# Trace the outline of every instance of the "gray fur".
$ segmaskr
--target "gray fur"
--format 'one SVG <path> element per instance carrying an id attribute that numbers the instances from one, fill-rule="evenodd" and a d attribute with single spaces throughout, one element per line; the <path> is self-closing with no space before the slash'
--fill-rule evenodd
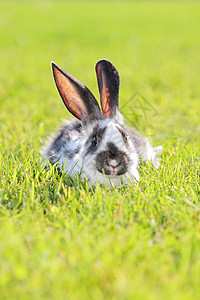
<path id="1" fill-rule="evenodd" d="M 112 142 L 108 142 L 110 143 L 107 143 L 107 147 L 106 151 L 103 151 L 98 154 L 96 158 L 96 166 L 98 171 L 107 175 L 111 175 L 111 170 L 109 169 L 110 161 L 114 160 L 116 161 L 116 165 L 118 168 L 116 175 L 121 175 L 126 173 L 128 166 L 129 159 L 126 153 L 122 151 L 120 151 Z"/>
<path id="2" fill-rule="evenodd" d="M 48 141 L 46 146 L 43 150 L 43 155 L 49 159 L 52 164 L 56 163 L 59 159 L 60 155 L 60 153 L 62 153 L 67 157 L 68 157 L 72 159 L 78 153 L 80 149 L 80 145 L 72 147 L 70 147 L 74 134 L 77 135 L 77 139 L 81 140 L 81 136 L 83 128 L 81 122 L 77 120 L 72 120 L 66 123 L 66 125 L 62 126 L 58 133 L 58 134 L 52 136 Z"/>

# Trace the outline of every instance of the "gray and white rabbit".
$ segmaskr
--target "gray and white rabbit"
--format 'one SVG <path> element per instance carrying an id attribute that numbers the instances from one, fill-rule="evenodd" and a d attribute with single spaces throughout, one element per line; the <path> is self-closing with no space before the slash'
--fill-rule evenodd
<path id="1" fill-rule="evenodd" d="M 111 62 L 107 60 L 99 60 L 96 65 L 96 70 L 98 85 L 100 94 L 101 110 L 97 101 L 94 96 L 86 86 L 71 75 L 52 62 L 52 69 L 55 82 L 60 95 L 66 107 L 78 120 L 74 119 L 66 122 L 57 134 L 50 138 L 46 146 L 43 150 L 43 155 L 53 164 L 64 167 L 66 171 L 74 178 L 78 172 L 82 178 L 87 178 L 92 185 L 97 182 L 117 186 L 121 186 L 122 182 L 128 183 L 132 182 L 139 181 L 138 167 L 142 156 L 143 161 L 151 160 L 155 167 L 159 167 L 159 160 L 158 155 L 162 153 L 162 146 L 153 148 L 147 138 L 142 136 L 125 125 L 121 114 L 119 110 L 119 96 L 120 78 L 118 72 Z"/>

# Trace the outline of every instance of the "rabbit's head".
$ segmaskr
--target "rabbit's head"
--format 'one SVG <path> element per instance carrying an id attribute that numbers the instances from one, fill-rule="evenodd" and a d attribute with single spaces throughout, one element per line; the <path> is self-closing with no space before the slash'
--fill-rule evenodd
<path id="1" fill-rule="evenodd" d="M 83 174 L 93 182 L 105 182 L 105 179 L 118 184 L 121 179 L 125 182 L 129 177 L 132 180 L 138 180 L 139 177 L 137 169 L 139 161 L 139 156 L 123 122 L 123 118 L 119 110 L 119 94 L 120 78 L 117 70 L 108 60 L 99 60 L 96 65 L 97 79 L 100 95 L 101 110 L 94 96 L 86 86 L 59 67 L 54 63 L 52 63 L 53 74 L 57 88 L 64 103 L 69 112 L 81 121 L 83 128 L 80 153 L 83 165 Z"/>

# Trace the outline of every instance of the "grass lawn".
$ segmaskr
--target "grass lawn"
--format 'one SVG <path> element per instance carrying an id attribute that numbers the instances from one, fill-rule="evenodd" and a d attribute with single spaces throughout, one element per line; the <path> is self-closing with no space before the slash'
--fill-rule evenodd
<path id="1" fill-rule="evenodd" d="M 199 299 L 200 293 L 200 100 L 200 2 L 83 2 L 28 2 L 6 1 L 0 3 L 0 227 L 0 299 L 151 299 Z M 110 190 L 98 185 L 94 190 L 88 190 L 87 185 L 78 179 L 73 181 L 65 174 L 60 177 L 51 166 L 46 169 L 42 166 L 43 160 L 39 153 L 44 141 L 50 133 L 56 131 L 64 118 L 70 117 L 59 96 L 53 81 L 49 61 L 54 61 L 87 85 L 98 98 L 98 94 L 94 68 L 96 61 L 106 57 L 117 67 L 121 76 L 120 106 L 127 123 L 149 137 L 154 145 L 164 145 L 160 170 L 154 169 L 151 164 L 141 166 L 139 171 L 141 180 L 137 185 Z"/>

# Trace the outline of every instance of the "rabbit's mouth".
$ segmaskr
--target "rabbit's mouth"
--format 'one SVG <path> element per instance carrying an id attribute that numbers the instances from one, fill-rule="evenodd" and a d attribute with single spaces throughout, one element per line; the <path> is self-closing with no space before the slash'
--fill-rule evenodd
<path id="1" fill-rule="evenodd" d="M 120 171 L 114 170 L 115 171 L 106 168 L 104 169 L 98 169 L 99 172 L 103 174 L 108 175 L 110 177 L 118 177 L 123 175 L 127 172 L 127 168 L 123 168 L 123 170 L 118 170 Z"/>

